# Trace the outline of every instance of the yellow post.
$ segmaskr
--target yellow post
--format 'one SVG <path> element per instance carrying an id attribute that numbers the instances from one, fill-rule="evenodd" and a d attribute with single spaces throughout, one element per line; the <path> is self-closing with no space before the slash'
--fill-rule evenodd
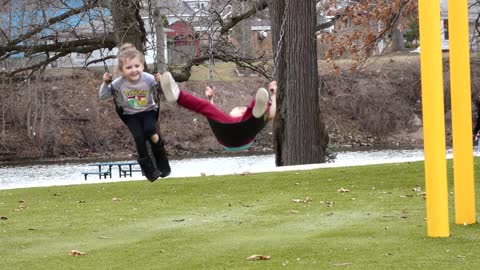
<path id="1" fill-rule="evenodd" d="M 440 27 L 440 1 L 436 0 L 419 0 L 419 23 L 421 50 L 420 52 L 421 68 L 423 122 L 424 134 L 425 177 L 427 219 L 427 229 L 429 237 L 449 237 L 447 176 L 446 167 L 445 127 L 444 120 L 443 83 L 442 66 L 442 57 L 440 40 L 441 36 Z"/>
<path id="2" fill-rule="evenodd" d="M 449 23 L 448 27 L 450 40 L 450 67 L 452 123 L 453 139 L 454 169 L 455 214 L 455 222 L 458 224 L 472 224 L 476 222 L 475 213 L 475 204 L 473 162 L 471 99 L 469 43 L 468 14 L 468 0 L 456 0 L 454 1 L 448 1 L 448 11 Z"/>

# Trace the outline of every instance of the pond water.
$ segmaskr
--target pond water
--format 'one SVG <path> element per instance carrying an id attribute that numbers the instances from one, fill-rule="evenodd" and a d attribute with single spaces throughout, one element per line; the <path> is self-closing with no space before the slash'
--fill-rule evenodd
<path id="1" fill-rule="evenodd" d="M 252 173 L 274 171 L 299 170 L 320 168 L 350 166 L 389 163 L 416 161 L 424 159 L 423 149 L 414 149 L 410 150 L 380 150 L 349 152 L 338 152 L 335 162 L 320 164 L 278 167 L 275 166 L 274 155 L 241 156 L 235 157 L 221 157 L 173 160 L 171 162 L 172 172 L 170 176 L 164 180 L 156 180 L 159 181 L 166 181 L 171 178 L 180 177 L 191 177 L 205 175 L 214 175 L 237 174 L 248 172 Z M 8 189 L 32 187 L 97 183 L 139 180 L 146 181 L 138 172 L 133 177 L 119 178 L 114 171 L 112 178 L 100 179 L 95 175 L 90 175 L 86 181 L 81 173 L 82 172 L 95 170 L 95 167 L 88 166 L 88 163 L 64 163 L 60 164 L 32 165 L 24 165 L 6 166 L 0 167 L 0 189 Z M 451 157 L 451 150 L 447 150 L 447 158 Z"/>

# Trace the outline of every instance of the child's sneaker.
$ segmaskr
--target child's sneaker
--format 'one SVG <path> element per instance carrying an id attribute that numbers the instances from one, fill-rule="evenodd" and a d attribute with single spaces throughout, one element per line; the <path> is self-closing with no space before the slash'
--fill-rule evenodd
<path id="1" fill-rule="evenodd" d="M 169 72 L 166 72 L 161 75 L 161 86 L 166 99 L 169 102 L 176 102 L 178 99 L 180 90 L 179 90 L 178 86 L 172 76 Z"/>
<path id="2" fill-rule="evenodd" d="M 267 107 L 268 102 L 269 100 L 269 96 L 268 91 L 264 88 L 259 88 L 257 91 L 255 98 L 255 104 L 253 108 L 252 113 L 255 118 L 260 118 L 265 114 Z"/>

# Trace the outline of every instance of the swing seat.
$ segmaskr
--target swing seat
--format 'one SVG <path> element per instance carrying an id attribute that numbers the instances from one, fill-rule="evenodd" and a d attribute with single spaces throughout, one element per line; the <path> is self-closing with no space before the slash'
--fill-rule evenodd
<path id="1" fill-rule="evenodd" d="M 235 123 L 224 123 L 208 119 L 211 129 L 215 136 L 221 143 L 223 145 L 227 147 L 238 147 L 243 146 L 253 141 L 256 136 L 265 126 L 267 122 L 264 118 L 265 117 L 259 118 L 252 117 L 244 121 Z"/>

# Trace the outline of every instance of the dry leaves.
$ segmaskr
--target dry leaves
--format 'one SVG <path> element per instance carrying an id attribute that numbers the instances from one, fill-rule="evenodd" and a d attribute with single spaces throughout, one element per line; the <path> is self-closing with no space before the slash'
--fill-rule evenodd
<path id="1" fill-rule="evenodd" d="M 299 203 L 307 203 L 312 201 L 312 199 L 308 197 L 307 196 L 304 200 L 300 199 L 292 199 L 292 202 Z"/>
<path id="2" fill-rule="evenodd" d="M 335 266 L 348 266 L 353 264 L 349 262 L 341 262 L 343 263 L 338 263 L 332 264 Z"/>
<path id="3" fill-rule="evenodd" d="M 121 199 L 119 198 L 114 197 L 113 199 L 112 197 L 112 201 L 121 201 Z"/>
<path id="4" fill-rule="evenodd" d="M 337 192 L 344 193 L 350 192 L 351 191 L 342 187 L 341 188 L 337 190 Z"/>
<path id="5" fill-rule="evenodd" d="M 81 256 L 86 255 L 86 252 L 84 252 L 77 250 L 71 250 L 70 253 L 71 256 Z"/>
<path id="6" fill-rule="evenodd" d="M 253 255 L 252 255 L 246 258 L 248 260 L 254 261 L 257 260 L 270 260 L 271 258 L 271 256 L 269 255 L 261 255 L 255 254 Z"/>
<path id="7" fill-rule="evenodd" d="M 26 206 L 22 204 L 20 205 L 16 208 L 13 210 L 17 212 L 20 211 L 27 209 L 27 206 Z"/>

